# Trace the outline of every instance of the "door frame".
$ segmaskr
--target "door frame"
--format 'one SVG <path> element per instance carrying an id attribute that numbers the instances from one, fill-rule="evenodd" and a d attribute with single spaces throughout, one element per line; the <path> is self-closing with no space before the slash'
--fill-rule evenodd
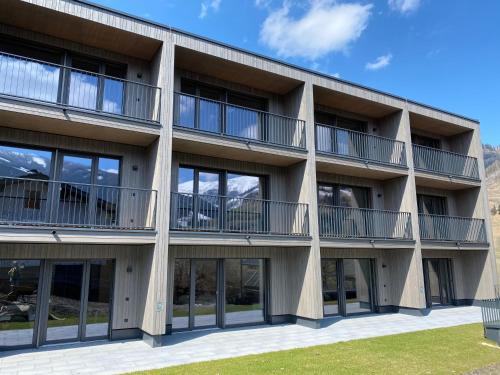
<path id="1" fill-rule="evenodd" d="M 453 276 L 453 266 L 452 259 L 448 258 L 422 258 L 423 265 L 424 287 L 426 302 L 426 308 L 430 309 L 434 306 L 432 302 L 432 297 L 430 288 L 429 267 L 429 261 L 435 260 L 439 262 L 438 265 L 437 275 L 438 279 L 439 295 L 440 303 L 436 306 L 444 306 L 453 305 L 455 298 L 455 286 Z M 447 296 L 446 301 L 443 295 L 443 288 L 446 289 Z"/>
<path id="2" fill-rule="evenodd" d="M 321 260 L 336 261 L 337 296 L 338 312 L 337 314 L 324 314 L 324 308 L 323 291 L 322 294 L 322 308 L 324 317 L 332 317 L 339 316 L 344 317 L 362 315 L 376 312 L 378 305 L 378 297 L 376 285 L 377 276 L 376 271 L 376 258 L 354 258 L 348 257 L 342 258 L 326 257 L 322 257 Z M 344 260 L 369 260 L 369 271 L 370 273 L 368 283 L 368 290 L 370 302 L 370 311 L 363 312 L 347 313 L 347 307 L 345 283 Z"/>
<path id="3" fill-rule="evenodd" d="M 268 270 L 270 268 L 268 258 L 198 258 L 178 257 L 177 259 L 185 259 L 189 261 L 189 281 L 190 284 L 189 289 L 188 326 L 180 328 L 173 328 L 173 291 L 170 303 L 170 314 L 172 329 L 173 332 L 191 331 L 199 329 L 220 328 L 229 328 L 247 326 L 252 326 L 266 323 L 269 321 L 270 291 L 270 280 Z M 262 322 L 254 322 L 226 325 L 225 319 L 226 295 L 225 272 L 225 259 L 258 259 L 262 261 L 263 294 L 262 301 L 263 318 Z M 208 261 L 216 261 L 216 289 L 215 324 L 213 325 L 196 327 L 194 323 L 195 318 L 194 309 L 195 301 L 196 269 L 195 265 L 196 261 Z M 172 291 L 174 288 L 175 280 L 172 281 Z M 175 268 L 175 258 L 174 260 L 174 266 Z"/>
<path id="4" fill-rule="evenodd" d="M 38 315 L 35 324 L 35 348 L 47 344 L 54 344 L 72 342 L 77 342 L 92 341 L 104 339 L 109 339 L 112 327 L 112 320 L 114 285 L 114 279 L 116 268 L 116 263 L 114 259 L 104 259 L 112 262 L 113 273 L 111 285 L 109 305 L 109 316 L 107 334 L 104 336 L 98 336 L 86 337 L 86 331 L 88 304 L 88 300 L 90 281 L 90 275 L 91 261 L 100 259 L 56 259 L 44 260 L 41 273 L 39 290 L 41 294 L 37 297 L 40 301 L 40 307 L 37 312 Z M 78 335 L 74 338 L 47 341 L 47 334 L 48 324 L 47 324 L 49 309 L 49 301 L 51 290 L 54 265 L 63 263 L 81 263 L 83 267 L 81 283 L 80 306 L 80 310 L 78 326 Z"/>

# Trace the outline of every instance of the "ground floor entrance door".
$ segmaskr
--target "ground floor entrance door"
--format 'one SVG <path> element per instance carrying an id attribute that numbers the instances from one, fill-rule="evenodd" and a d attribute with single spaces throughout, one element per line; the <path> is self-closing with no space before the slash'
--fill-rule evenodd
<path id="1" fill-rule="evenodd" d="M 376 302 L 374 260 L 370 259 L 353 259 L 321 258 L 322 284 L 324 316 L 338 315 L 345 316 L 371 312 L 375 310 Z"/>
<path id="2" fill-rule="evenodd" d="M 173 303 L 171 311 L 172 315 L 172 329 L 177 330 L 187 330 L 214 327 L 225 327 L 239 325 L 260 323 L 265 321 L 267 304 L 266 302 L 265 263 L 264 259 L 176 259 L 174 267 Z"/>
<path id="3" fill-rule="evenodd" d="M 423 259 L 423 266 L 426 301 L 427 308 L 438 305 L 447 305 L 451 304 L 454 298 L 453 295 L 453 282 L 451 264 L 451 259 L 436 258 L 432 259 Z"/>
<path id="4" fill-rule="evenodd" d="M 46 344 L 109 338 L 114 272 L 114 262 L 110 260 L 0 260 L 0 348 L 35 346 Z"/>

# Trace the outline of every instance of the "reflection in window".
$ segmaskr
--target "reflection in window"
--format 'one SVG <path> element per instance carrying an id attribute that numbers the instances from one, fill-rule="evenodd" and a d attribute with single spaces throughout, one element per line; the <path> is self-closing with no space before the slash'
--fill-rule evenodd
<path id="1" fill-rule="evenodd" d="M 226 226 L 229 231 L 246 232 L 263 232 L 267 224 L 265 216 L 267 204 L 263 199 L 263 177 L 228 173 L 227 176 L 227 195 L 228 197 L 226 205 Z"/>
<path id="2" fill-rule="evenodd" d="M 16 96 L 35 100 L 39 100 L 47 102 L 56 103 L 58 98 L 60 68 L 55 66 L 34 61 L 30 61 L 23 58 L 0 54 L 0 94 Z"/>
<path id="3" fill-rule="evenodd" d="M 371 274 L 370 259 L 343 259 L 344 273 L 344 281 L 346 304 L 346 314 L 351 314 L 355 313 L 368 312 L 372 310 L 371 281 Z"/>
<path id="4" fill-rule="evenodd" d="M 370 208 L 370 201 L 369 196 L 370 188 L 333 184 L 335 185 L 319 184 L 318 187 L 318 203 L 321 204 L 354 208 Z"/>
<path id="5" fill-rule="evenodd" d="M 4 222 L 42 222 L 46 220 L 49 212 L 47 202 L 49 187 L 48 181 L 51 175 L 52 153 L 48 151 L 41 150 L 20 148 L 0 145 L 0 220 Z"/>
<path id="6" fill-rule="evenodd" d="M 77 69 L 82 69 L 80 70 L 71 70 L 70 76 L 69 89 L 68 104 L 71 106 L 93 110 L 97 109 L 98 76 L 95 74 L 99 72 L 99 64 L 81 59 L 73 59 L 72 66 Z"/>
<path id="7" fill-rule="evenodd" d="M 324 308 L 324 315 L 334 315 L 339 314 L 339 304 L 337 278 L 337 259 L 321 259 L 322 288 Z"/>
<path id="8" fill-rule="evenodd" d="M 0 347 L 26 345 L 31 345 L 33 341 L 33 335 L 36 311 L 37 309 L 37 299 L 40 268 L 40 261 L 36 260 L 0 260 Z"/>
<path id="9" fill-rule="evenodd" d="M 225 275 L 225 321 L 226 325 L 240 324 L 260 322 L 264 321 L 264 284 L 263 279 L 264 275 L 263 268 L 263 260 L 259 259 L 227 259 L 224 261 Z"/>
<path id="10" fill-rule="evenodd" d="M 118 207 L 121 190 L 117 187 L 121 184 L 119 180 L 120 160 L 102 157 L 98 157 L 97 174 L 97 181 L 98 187 L 95 187 L 97 200 L 96 205 L 96 224 L 101 225 L 113 225 L 117 223 Z M 138 200 L 142 199 L 141 192 L 136 192 Z"/>

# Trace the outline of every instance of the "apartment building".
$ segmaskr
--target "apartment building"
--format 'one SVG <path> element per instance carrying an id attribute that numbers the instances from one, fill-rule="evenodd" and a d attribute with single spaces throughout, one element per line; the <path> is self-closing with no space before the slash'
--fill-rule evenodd
<path id="1" fill-rule="evenodd" d="M 262 324 L 295 323 L 319 328 L 326 317 L 399 311 L 419 315 L 437 306 L 470 304 L 493 295 L 496 273 L 478 121 L 288 64 L 83 1 L 71 0 L 3 0 L 0 15 L 0 349 L 34 347 L 61 342 L 142 337 L 154 347 L 168 341 L 168 335 L 175 331 Z"/>

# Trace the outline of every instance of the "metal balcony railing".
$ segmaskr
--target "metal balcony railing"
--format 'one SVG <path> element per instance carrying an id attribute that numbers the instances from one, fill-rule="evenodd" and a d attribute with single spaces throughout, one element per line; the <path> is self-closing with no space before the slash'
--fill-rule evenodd
<path id="1" fill-rule="evenodd" d="M 111 115 L 115 115 L 150 122 L 159 122 L 161 96 L 160 88 L 142 83 L 130 81 L 92 72 L 11 54 L 0 52 L 0 95 L 26 99 L 55 105 Z"/>
<path id="2" fill-rule="evenodd" d="M 318 208 L 320 237 L 329 238 L 342 238 L 393 239 L 412 239 L 411 213 L 402 212 L 355 208 L 324 205 L 319 205 Z"/>
<path id="3" fill-rule="evenodd" d="M 417 170 L 432 172 L 442 174 L 449 176 L 456 176 L 470 179 L 479 180 L 479 173 L 477 159 L 472 157 L 451 152 L 418 145 L 412 145 L 413 150 L 414 168 Z"/>
<path id="4" fill-rule="evenodd" d="M 405 146 L 404 142 L 399 141 L 392 139 L 326 125 L 315 124 L 316 144 L 316 151 L 320 153 L 332 154 L 340 156 L 364 160 L 384 164 L 406 167 L 407 163 L 406 158 Z"/>
<path id="5" fill-rule="evenodd" d="M 86 184 L 58 181 L 5 177 L 0 177 L 0 225 L 65 227 L 84 228 L 96 228 L 122 230 L 155 230 L 157 192 L 153 190 Z"/>
<path id="6" fill-rule="evenodd" d="M 174 126 L 192 129 L 205 132 L 218 134 L 222 136 L 275 145 L 302 149 L 306 148 L 305 122 L 295 118 L 278 115 L 221 102 L 181 93 L 174 93 Z"/>
<path id="7" fill-rule="evenodd" d="M 487 241 L 485 226 L 485 221 L 482 219 L 435 215 L 419 214 L 419 220 L 420 236 L 422 240 L 456 241 L 459 242 L 486 243 Z"/>
<path id="8" fill-rule="evenodd" d="M 233 197 L 213 195 L 203 195 L 183 193 L 172 193 L 170 229 L 176 231 L 217 232 L 255 234 L 295 236 L 309 236 L 308 204 Z"/>

